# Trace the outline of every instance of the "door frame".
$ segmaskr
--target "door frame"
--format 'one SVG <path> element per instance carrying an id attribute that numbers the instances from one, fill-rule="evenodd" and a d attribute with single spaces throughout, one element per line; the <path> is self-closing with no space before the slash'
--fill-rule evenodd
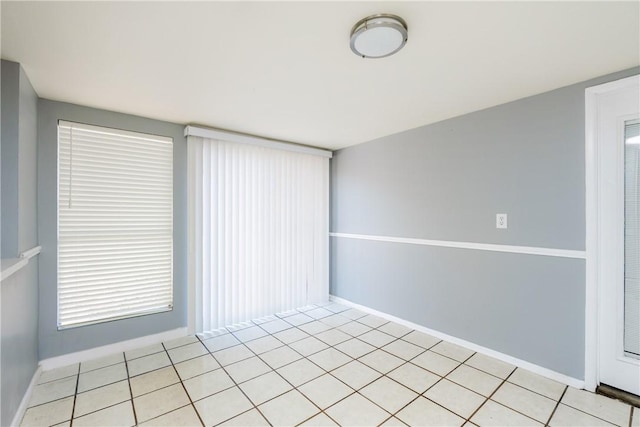
<path id="1" fill-rule="evenodd" d="M 602 236 L 601 235 L 602 219 L 599 192 L 599 187 L 602 176 L 599 153 L 604 142 L 598 139 L 598 125 L 599 115 L 598 96 L 607 93 L 637 86 L 640 79 L 640 74 L 585 89 L 585 173 L 586 195 L 585 204 L 586 226 L 586 283 L 585 316 L 585 389 L 594 392 L 600 381 L 599 372 L 599 339 L 600 308 L 598 296 L 601 288 L 599 277 L 605 263 L 600 255 Z"/>

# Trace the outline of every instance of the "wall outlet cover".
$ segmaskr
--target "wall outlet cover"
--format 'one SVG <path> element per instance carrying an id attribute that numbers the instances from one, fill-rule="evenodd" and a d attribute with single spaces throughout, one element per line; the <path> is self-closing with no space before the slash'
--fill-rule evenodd
<path id="1" fill-rule="evenodd" d="M 498 213 L 500 214 L 496 214 L 496 228 L 501 229 L 506 229 L 508 228 L 507 221 L 507 214 L 502 213 L 504 214 Z"/>

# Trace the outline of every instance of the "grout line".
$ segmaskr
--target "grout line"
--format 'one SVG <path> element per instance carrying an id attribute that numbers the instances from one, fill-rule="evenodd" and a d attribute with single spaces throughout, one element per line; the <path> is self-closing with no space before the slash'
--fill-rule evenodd
<path id="1" fill-rule="evenodd" d="M 560 404 L 560 403 L 566 392 L 568 388 L 568 386 L 566 386 L 562 393 L 560 397 L 557 401 L 555 406 L 548 418 L 545 424 L 545 426 L 549 426 L 549 422 L 550 423 L 552 418 Z"/>
<path id="2" fill-rule="evenodd" d="M 206 426 L 201 417 L 201 416 L 195 407 L 194 403 L 186 388 L 182 379 L 178 372 L 176 367 L 171 358 L 170 357 L 171 365 L 189 401 L 191 406 L 196 414 L 202 426 Z M 206 349 L 206 348 L 198 338 L 198 342 Z M 168 353 L 166 347 L 163 342 L 162 345 Z M 184 406 L 189 406 L 188 404 Z M 177 408 L 176 410 L 181 408 Z M 176 384 L 171 384 L 174 385 Z"/>
<path id="3" fill-rule="evenodd" d="M 131 401 L 131 404 L 134 417 L 134 425 L 138 425 L 137 413 L 136 412 L 135 405 L 133 399 L 133 395 L 131 387 L 131 378 L 129 375 L 128 362 L 126 358 L 126 356 L 123 351 L 123 356 L 125 360 L 125 366 L 127 377 L 127 381 L 129 389 Z"/>
<path id="4" fill-rule="evenodd" d="M 466 418 L 465 422 L 470 422 L 471 419 L 491 398 L 507 381 L 516 370 L 518 368 L 514 367 L 512 371 L 503 379 L 499 386 L 495 388 L 495 389 L 489 396 L 485 398 L 484 402 L 478 406 L 474 412 L 467 418 Z M 466 360 L 468 361 L 470 358 Z"/>
<path id="5" fill-rule="evenodd" d="M 81 364 L 79 362 L 78 364 L 78 373 L 76 379 L 76 385 L 73 400 L 72 410 L 70 416 L 70 427 L 73 427 L 73 423 L 75 410 L 76 401 L 78 393 L 79 381 Z"/>

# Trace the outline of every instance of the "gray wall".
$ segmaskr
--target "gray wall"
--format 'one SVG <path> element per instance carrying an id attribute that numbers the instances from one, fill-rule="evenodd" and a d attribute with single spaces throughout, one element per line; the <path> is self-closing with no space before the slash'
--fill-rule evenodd
<path id="1" fill-rule="evenodd" d="M 184 126 L 170 123 L 64 103 L 40 99 L 38 106 L 38 229 L 42 251 L 40 258 L 40 284 L 39 331 L 40 359 L 47 358 L 186 326 L 186 301 L 187 283 L 186 278 L 187 234 L 186 201 L 186 140 L 183 135 Z M 57 120 L 64 120 L 172 137 L 174 142 L 174 307 L 172 311 L 58 331 L 56 294 L 57 269 Z"/>
<path id="2" fill-rule="evenodd" d="M 2 214 L 1 218 L 2 238 L 2 258 L 14 258 L 21 252 L 38 245 L 36 216 L 37 184 L 37 95 L 19 64 L 2 60 L 1 64 L 2 84 L 2 114 L 1 118 L 2 134 L 1 146 L 2 170 Z M 1 410 L 0 425 L 9 425 L 14 415 L 37 367 L 38 359 L 38 258 L 35 257 L 22 269 L 0 283 L 1 343 L 1 356 L 0 369 L 2 373 L 0 388 Z"/>
<path id="3" fill-rule="evenodd" d="M 584 88 L 639 73 L 636 68 L 386 137 L 335 152 L 331 164 L 331 231 L 335 232 L 578 250 L 585 250 Z M 378 242 L 331 237 L 331 294 L 347 299 L 536 364 L 579 379 L 584 377 L 584 346 L 585 260 Z M 495 213 L 508 213 L 508 230 L 495 228 Z"/>

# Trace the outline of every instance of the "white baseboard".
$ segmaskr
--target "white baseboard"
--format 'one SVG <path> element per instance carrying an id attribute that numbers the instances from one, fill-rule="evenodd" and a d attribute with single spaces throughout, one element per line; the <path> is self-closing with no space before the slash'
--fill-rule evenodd
<path id="1" fill-rule="evenodd" d="M 360 305 L 336 296 L 330 295 L 330 300 L 343 305 L 352 307 L 364 312 L 378 316 L 427 334 L 491 357 L 530 371 L 545 377 L 579 389 L 583 389 L 585 384 L 583 380 L 580 380 L 514 357 L 473 343 L 414 323 L 362 305 Z"/>
<path id="2" fill-rule="evenodd" d="M 15 414 L 11 423 L 11 426 L 19 426 L 25 413 L 32 394 L 34 388 L 40 376 L 42 370 L 41 366 L 38 366 L 32 377 L 32 378 L 28 387 Z"/>
<path id="3" fill-rule="evenodd" d="M 123 352 L 150 345 L 186 336 L 187 334 L 187 328 L 183 327 L 155 334 L 115 343 L 103 346 L 41 360 L 39 364 L 44 372 L 49 370 L 106 356 L 119 352 Z"/>

